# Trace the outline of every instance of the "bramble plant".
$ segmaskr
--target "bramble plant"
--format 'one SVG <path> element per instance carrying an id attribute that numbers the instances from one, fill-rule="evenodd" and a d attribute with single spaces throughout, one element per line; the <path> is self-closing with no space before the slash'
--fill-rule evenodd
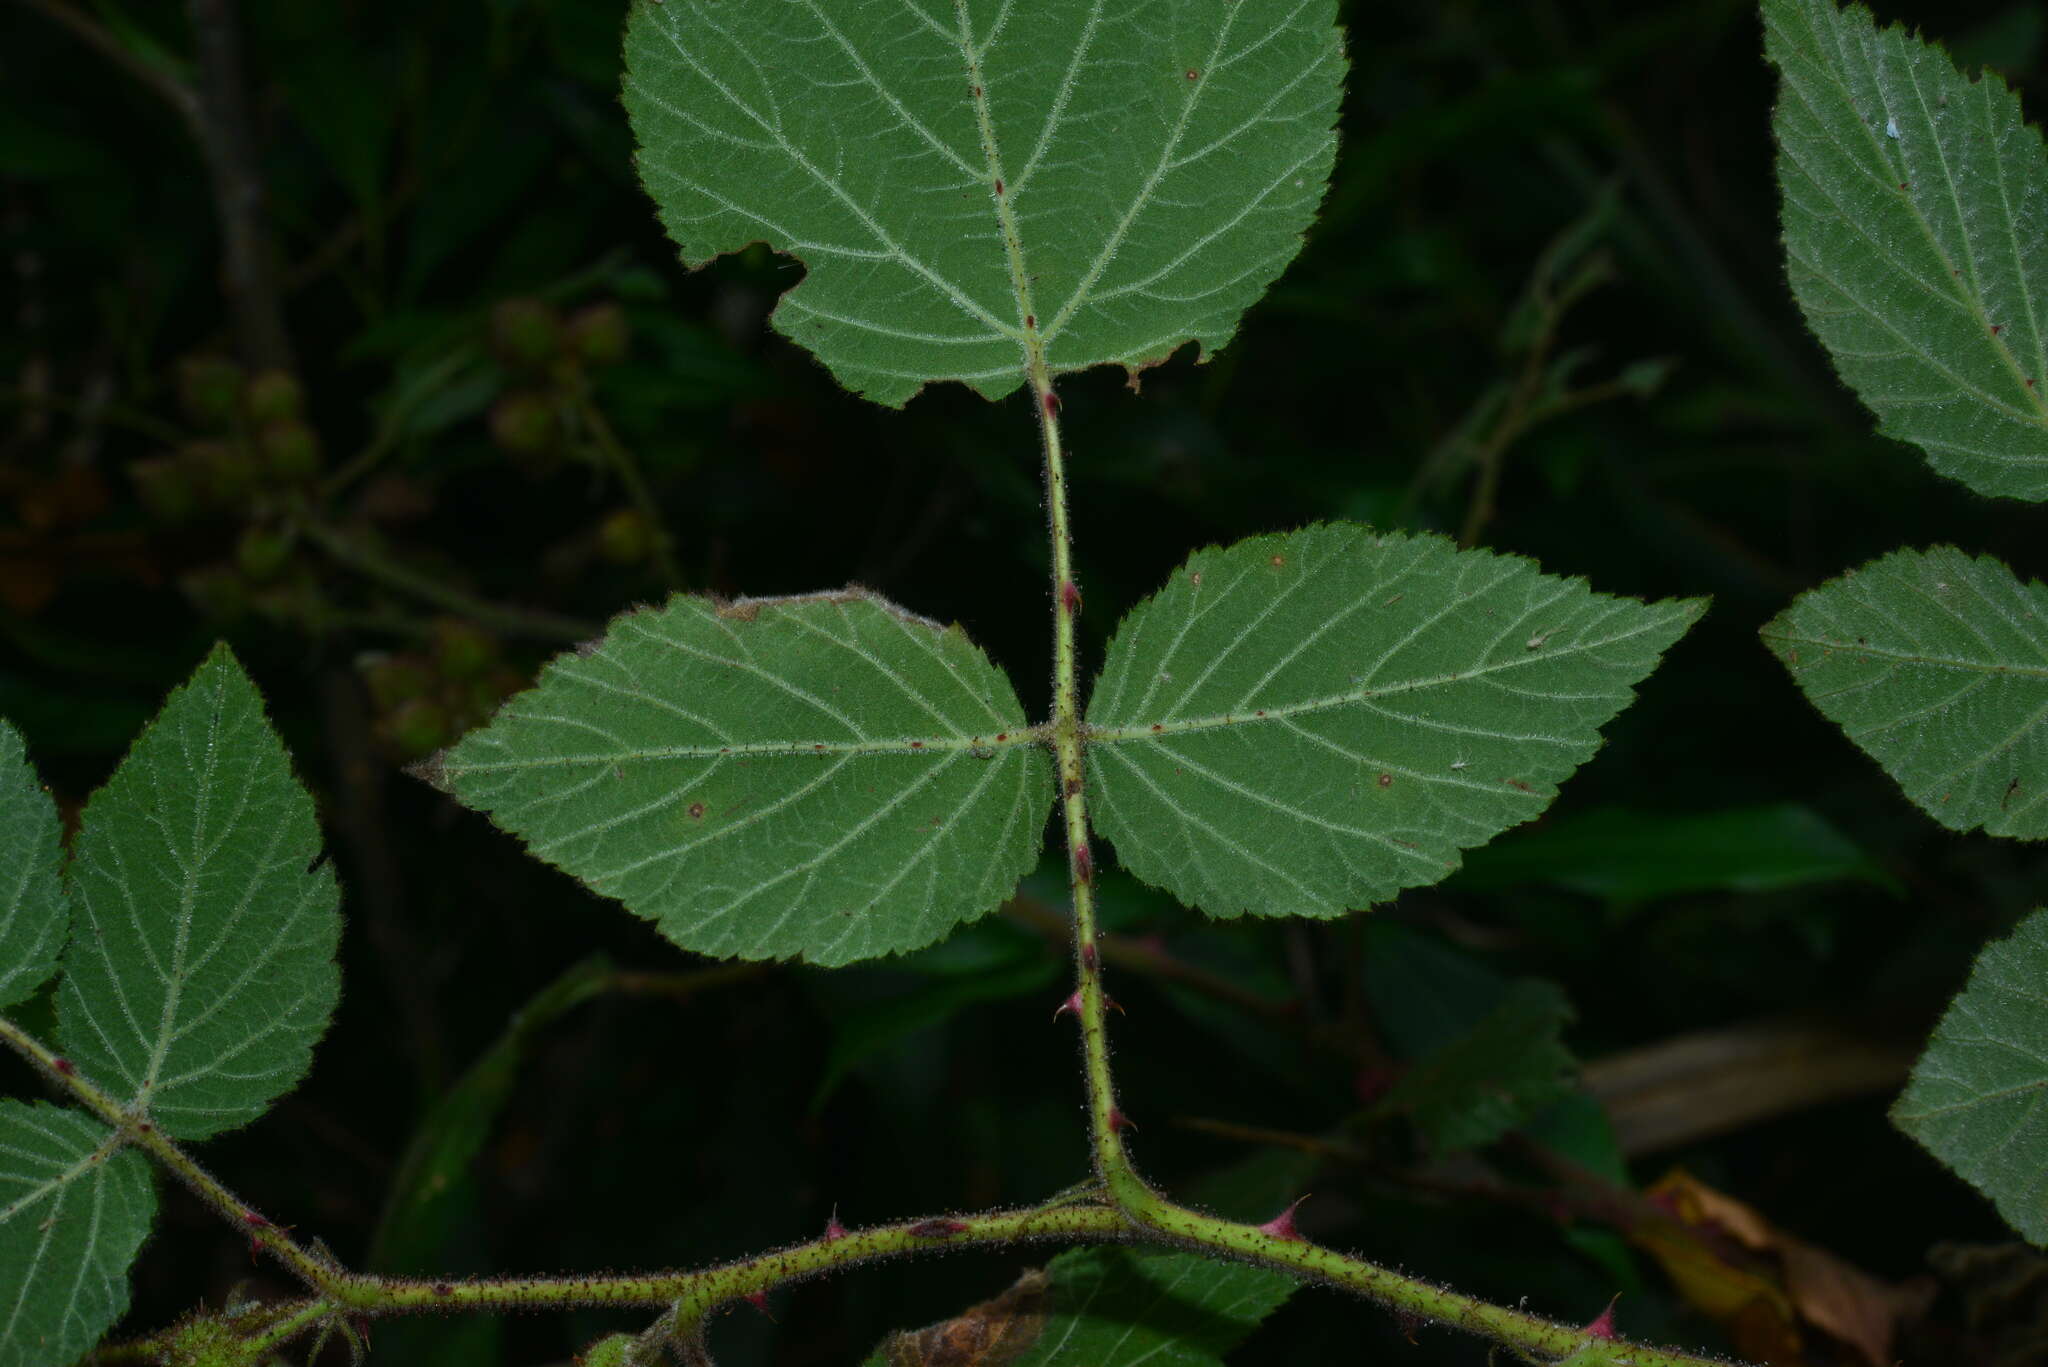
<path id="1" fill-rule="evenodd" d="M 1449 876 L 1474 849 L 1542 812 L 1704 607 L 1703 598 L 1643 603 L 1450 538 L 1335 521 L 1198 550 L 1119 622 L 1085 691 L 1059 379 L 1102 365 L 1140 375 L 1188 342 L 1219 351 L 1311 232 L 1337 152 L 1335 117 L 1347 66 L 1335 0 L 777 0 L 639 0 L 625 32 L 625 97 L 645 186 L 690 267 L 762 242 L 808 267 L 772 320 L 850 390 L 891 407 L 944 380 L 1022 405 L 1044 453 L 1054 673 L 1050 716 L 1030 719 L 1011 681 L 967 635 L 858 587 L 780 598 L 677 596 L 624 614 L 417 772 L 556 866 L 697 955 L 837 966 L 925 949 L 998 908 L 1038 864 L 1049 821 L 1064 852 L 1074 976 L 1053 1017 L 1077 1031 L 1091 1167 L 1069 1188 L 1027 1208 L 911 1214 L 699 1269 L 466 1279 L 363 1273 L 255 1208 L 193 1159 L 191 1146 L 257 1119 L 305 1074 L 339 997 L 340 894 L 307 795 L 236 656 L 220 645 L 168 700 L 65 840 L 16 730 L 0 723 L 0 1010 L 55 992 L 48 1035 L 0 1018 L 0 1039 L 39 1068 L 61 1103 L 0 1100 L 0 1367 L 56 1367 L 83 1357 L 216 1365 L 267 1362 L 293 1341 L 340 1339 L 359 1357 L 378 1316 L 602 1306 L 653 1310 L 647 1328 L 588 1346 L 587 1364 L 709 1363 L 712 1317 L 787 1284 L 862 1263 L 952 1249 L 1056 1241 L 1076 1245 L 952 1321 L 885 1340 L 875 1365 L 1215 1363 L 1306 1281 L 1477 1335 L 1526 1363 L 1666 1367 L 1715 1359 L 1619 1338 L 1612 1313 L 1581 1325 L 1464 1294 L 1312 1240 L 1286 1205 L 1261 1224 L 1223 1218 L 1146 1180 L 1113 1074 L 1099 888 L 1108 860 L 1206 917 L 1343 918 Z M 2048 269 L 2035 245 L 2048 215 L 2048 151 L 1996 76 L 1964 79 L 1939 49 L 1830 0 L 1763 0 L 1768 55 L 1784 82 L 1775 121 L 1792 292 L 1846 380 L 1892 434 L 1985 496 L 2048 500 Z M 1941 546 L 1894 553 L 1801 597 L 1762 633 L 1811 700 L 1945 827 L 2048 839 L 2048 592 L 1994 560 Z M 2031 1242 L 2048 1239 L 2048 910 L 1987 951 L 1896 1106 L 1897 1123 L 1981 1189 Z M 1550 988 L 1519 983 L 1465 1041 L 1402 1077 L 1385 1098 L 1445 1153 L 1493 1142 L 1555 1096 L 1565 1007 Z M 129 1267 L 153 1225 L 160 1168 L 304 1286 L 298 1299 L 238 1303 L 126 1345 L 101 1344 L 127 1304 Z M 456 1089 L 437 1143 L 408 1154 L 396 1222 L 434 1220 L 438 1194 L 475 1159 L 531 1032 L 602 988 L 609 970 L 586 963 L 564 974 Z M 641 556 L 667 552 L 654 531 L 621 525 Z"/>

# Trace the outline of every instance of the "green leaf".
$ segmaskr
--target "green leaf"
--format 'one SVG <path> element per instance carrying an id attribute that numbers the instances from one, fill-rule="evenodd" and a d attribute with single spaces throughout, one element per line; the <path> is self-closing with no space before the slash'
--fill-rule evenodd
<path id="1" fill-rule="evenodd" d="M 1500 890 L 1545 882 L 1624 905 L 1707 891 L 1764 892 L 1852 878 L 1896 889 L 1896 880 L 1815 810 L 1798 804 L 1778 803 L 1700 812 L 1668 813 L 1606 808 L 1555 818 L 1469 854 L 1457 886 L 1473 891 Z"/>
<path id="2" fill-rule="evenodd" d="M 54 804 L 41 787 L 35 772 L 27 761 L 23 738 L 10 724 L 0 720 L 0 1008 L 11 1007 L 33 995 L 56 969 L 58 956 L 70 925 L 61 882 L 62 855 L 60 825 Z"/>
<path id="3" fill-rule="evenodd" d="M 1514 984 L 1502 1000 L 1462 1036 L 1424 1057 L 1379 1102 L 1381 1112 L 1409 1115 L 1433 1153 L 1442 1154 L 1489 1144 L 1565 1096 L 1577 1063 L 1559 1037 L 1574 1013 L 1561 990 L 1551 983 L 1527 980 Z"/>
<path id="4" fill-rule="evenodd" d="M 2032 839 L 2048 838 L 2048 591 L 2037 581 L 2022 582 L 2001 562 L 1941 545 L 1926 551 L 1899 550 L 1802 595 L 1760 632 L 1810 700 L 1897 781 L 1910 799 L 1949 829 Z"/>
<path id="5" fill-rule="evenodd" d="M 127 1271 L 152 1225 L 155 1203 L 148 1163 L 139 1153 L 121 1150 L 108 1128 L 76 1112 L 48 1105 L 0 1099 L 0 1367 L 64 1367 L 94 1345 L 126 1309 L 129 1297 Z"/>
<path id="6" fill-rule="evenodd" d="M 2038 500 L 2048 497 L 2048 261 L 2039 249 L 2040 225 L 2048 215 L 2048 152 L 2002 79 L 1993 73 L 1966 80 L 1942 51 L 1894 26 L 1880 31 L 1862 5 L 1840 11 L 1831 0 L 1765 0 L 1766 51 L 1783 78 L 1775 119 L 1788 272 L 1793 292 L 1842 376 L 1879 418 L 1881 433 L 1922 447 L 1935 469 L 1984 494 Z"/>
<path id="7" fill-rule="evenodd" d="M 1896 1124 L 1991 1198 L 2006 1221 L 2036 1245 L 2048 1246 L 2048 994 L 2048 910 L 2035 910 L 2007 939 L 1993 943 L 1982 953 L 1963 992 L 1950 1005 L 1891 1114 Z"/>
<path id="8" fill-rule="evenodd" d="M 436 1103 L 417 1126 L 387 1191 L 385 1208 L 371 1243 L 369 1270 L 417 1276 L 441 1268 L 441 1255 L 468 1216 L 476 1200 L 474 1159 L 483 1148 L 540 1032 L 562 1015 L 605 988 L 614 975 L 607 958 L 595 954 L 573 966 L 521 1006 L 499 1038 Z"/>
<path id="9" fill-rule="evenodd" d="M 313 867 L 321 848 L 311 800 L 292 775 L 288 755 L 263 715 L 261 697 L 223 644 L 168 701 L 84 812 L 70 877 L 76 924 L 58 997 L 59 1046 L 84 1074 L 178 1138 L 200 1139 L 249 1122 L 302 1076 L 337 1001 L 338 892 L 331 867 Z"/>
<path id="10" fill-rule="evenodd" d="M 959 1346 L 974 1344 L 972 1362 L 984 1367 L 1211 1367 L 1292 1294 L 1298 1282 L 1285 1274 L 1192 1254 L 1097 1247 L 1073 1249 L 1058 1256 L 1043 1270 L 1029 1269 L 1004 1293 L 926 1329 L 891 1335 L 862 1367 L 951 1367 L 968 1361 Z"/>
<path id="11" fill-rule="evenodd" d="M 1648 604 L 1594 593 L 1583 581 L 1544 575 L 1525 558 L 1457 549 L 1443 537 L 1379 534 L 1356 524 L 1329 524 L 1201 551 L 1118 626 L 1089 708 L 1089 761 L 1100 825 L 1131 872 L 1213 915 L 1336 915 L 1439 880 L 1458 867 L 1460 852 L 1538 814 L 1599 744 L 1598 729 L 1631 700 L 1633 687 L 1704 609 L 1700 599 Z"/>
<path id="12" fill-rule="evenodd" d="M 886 6 L 807 0 L 748 8 L 704 0 L 642 0 L 627 25 L 625 101 L 640 148 L 639 171 L 689 265 L 762 241 L 805 261 L 810 271 L 773 315 L 776 328 L 815 352 L 844 385 L 878 402 L 899 406 L 930 380 L 960 380 L 993 399 L 1016 389 L 1036 355 L 1056 374 L 1108 363 L 1137 369 L 1164 359 L 1191 337 L 1213 352 L 1299 249 L 1329 175 L 1344 62 L 1334 0 L 1273 4 L 1183 4 L 1175 0 L 908 0 Z"/>
<path id="13" fill-rule="evenodd" d="M 1050 1367 L 1083 1363 L 1096 1367 L 1210 1367 L 1291 1296 L 1299 1282 L 1286 1274 L 1189 1253 L 1141 1251 L 1119 1247 L 1088 1247 L 1063 1252 L 1047 1266 L 1053 1297 L 1045 1328 L 1034 1349 L 1018 1360 L 1018 1367 Z"/>
<path id="14" fill-rule="evenodd" d="M 1051 799 L 1051 768 L 1007 679 L 957 627 L 942 628 L 858 589 L 839 593 L 724 603 L 686 596 L 617 619 L 599 644 L 556 658 L 538 684 L 443 756 L 437 781 L 526 841 L 534 853 L 650 920 L 674 943 L 700 953 L 755 958 L 797 956 L 828 966 L 924 946 L 1001 903 L 1034 861 Z"/>

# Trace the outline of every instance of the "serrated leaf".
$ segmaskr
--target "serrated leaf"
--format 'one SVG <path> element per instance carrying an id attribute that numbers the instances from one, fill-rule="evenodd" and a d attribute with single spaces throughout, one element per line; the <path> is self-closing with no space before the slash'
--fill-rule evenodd
<path id="1" fill-rule="evenodd" d="M 179 1139 L 201 1139 L 253 1120 L 303 1076 L 337 1001 L 338 889 L 330 866 L 314 867 L 321 847 L 311 799 L 293 776 L 284 747 L 264 717 L 261 697 L 224 644 L 170 698 L 84 812 L 69 880 L 76 921 L 57 1000 L 59 1046 L 85 1075 Z"/>
<path id="2" fill-rule="evenodd" d="M 62 852 L 57 811 L 26 758 L 23 738 L 10 724 L 0 720 L 0 1009 L 12 1006 L 34 994 L 56 969 L 58 956 L 69 927 L 61 880 Z"/>
<path id="3" fill-rule="evenodd" d="M 156 1208 L 149 1167 L 140 1154 L 120 1150 L 109 1129 L 84 1115 L 49 1105 L 0 1100 L 0 1367 L 65 1367 L 94 1345 L 128 1307 L 128 1269 L 150 1229 Z"/>
<path id="4" fill-rule="evenodd" d="M 1053 1297 L 1044 1330 L 1031 1351 L 1018 1360 L 1018 1367 L 1055 1367 L 1082 1363 L 1100 1367 L 1211 1367 L 1290 1297 L 1300 1283 L 1282 1272 L 1187 1253 L 1148 1251 L 1106 1246 L 1070 1249 L 1047 1264 Z"/>
<path id="5" fill-rule="evenodd" d="M 1100 826 L 1130 871 L 1212 915 L 1336 915 L 1439 880 L 1456 868 L 1462 851 L 1538 814 L 1599 744 L 1598 729 L 1632 700 L 1632 689 L 1704 608 L 1699 599 L 1648 604 L 1594 593 L 1583 581 L 1546 575 L 1526 558 L 1456 548 L 1443 537 L 1377 533 L 1356 524 L 1329 524 L 1201 551 L 1118 626 L 1088 711 L 1090 768 Z"/>
<path id="6" fill-rule="evenodd" d="M 1843 833 L 1813 809 L 1789 802 L 1694 812 L 1656 812 L 1608 807 L 1555 818 L 1470 853 L 1456 885 L 1469 890 L 1504 890 L 1545 882 L 1624 905 L 1706 891 L 1764 892 L 1845 879 L 1862 880 L 1897 890 L 1897 881 Z"/>
<path id="7" fill-rule="evenodd" d="M 1409 1116 L 1433 1153 L 1448 1153 L 1489 1144 L 1566 1095 L 1577 1062 L 1561 1041 L 1562 1028 L 1574 1017 L 1568 1000 L 1554 984 L 1527 979 L 1512 986 L 1505 997 L 1463 1035 L 1420 1059 L 1381 1100 L 1381 1111 Z"/>
<path id="8" fill-rule="evenodd" d="M 2048 499 L 2048 258 L 2039 250 L 2040 224 L 2048 218 L 2048 151 L 1999 75 L 1965 79 L 1943 52 L 1895 26 L 1880 31 L 1861 4 L 1841 11 L 1831 0 L 1765 0 L 1766 51 L 1783 78 L 1775 119 L 1788 272 L 1794 294 L 1844 379 L 1880 419 L 1880 432 L 1921 447 L 1935 469 L 1986 495 Z"/>
<path id="9" fill-rule="evenodd" d="M 798 956 L 828 966 L 920 947 L 997 906 L 1034 862 L 1051 796 L 1050 760 L 1025 730 L 1022 709 L 1008 680 L 958 628 L 942 628 L 861 590 L 724 604 L 689 596 L 618 618 L 596 646 L 557 658 L 530 689 L 443 757 L 440 778 L 453 794 L 526 841 L 535 854 L 648 918 L 675 944 L 704 954 L 758 958 Z"/>
<path id="10" fill-rule="evenodd" d="M 803 260 L 810 272 L 776 309 L 774 326 L 816 353 L 846 387 L 897 406 L 930 380 L 961 380 L 993 399 L 1016 389 L 1036 353 L 1054 374 L 1110 363 L 1136 368 L 1162 360 L 1189 338 L 1211 351 L 1229 341 L 1239 317 L 1296 254 L 1328 179 L 1344 62 L 1334 0 L 1236 4 L 1221 0 L 903 0 L 889 6 L 786 0 L 740 7 L 709 0 L 642 0 L 628 20 L 624 98 L 639 145 L 639 170 L 686 262 L 694 265 L 760 240 Z"/>
<path id="11" fill-rule="evenodd" d="M 1212 1367 L 1293 1293 L 1298 1282 L 1285 1274 L 1192 1254 L 1095 1247 L 1068 1250 L 1043 1269 L 1029 1269 L 1003 1294 L 925 1329 L 892 1335 L 863 1363 L 867 1367 Z"/>
<path id="12" fill-rule="evenodd" d="M 2036 910 L 2006 939 L 1992 944 L 1980 955 L 1965 989 L 1950 1005 L 1891 1114 L 1895 1123 L 1992 1199 L 2005 1220 L 2035 1245 L 2048 1246 L 2048 994 L 2048 910 Z"/>
<path id="13" fill-rule="evenodd" d="M 1897 781 L 1910 799 L 1947 828 L 2031 839 L 2048 838 L 2048 589 L 2036 581 L 2021 582 L 2003 563 L 1940 545 L 1927 551 L 1899 550 L 1805 593 L 1760 632 L 1810 700 Z"/>

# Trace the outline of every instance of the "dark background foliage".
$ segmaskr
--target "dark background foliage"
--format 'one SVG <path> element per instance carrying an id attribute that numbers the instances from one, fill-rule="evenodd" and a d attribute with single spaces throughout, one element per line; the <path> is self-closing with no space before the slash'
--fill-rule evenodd
<path id="1" fill-rule="evenodd" d="M 219 637 L 232 641 L 316 794 L 345 881 L 347 996 L 310 1081 L 207 1160 L 238 1191 L 351 1263 L 449 1274 L 693 1265 L 848 1224 L 1042 1197 L 1084 1171 L 1070 1033 L 1047 1020 L 1064 988 L 1040 927 L 1060 904 L 1057 879 L 1028 884 L 1024 906 L 905 962 L 830 972 L 781 966 L 700 984 L 696 964 L 400 769 L 483 717 L 551 652 L 609 614 L 672 589 L 775 594 L 855 582 L 959 622 L 1045 706 L 1046 582 L 1037 452 L 1021 401 L 994 408 L 956 388 L 882 411 L 841 393 L 765 316 L 802 268 L 759 249 L 688 275 L 663 237 L 633 170 L 616 91 L 622 0 L 0 5 L 0 698 L 68 812 L 99 783 L 170 687 Z M 1754 631 L 1797 591 L 1901 543 L 1993 552 L 2029 577 L 2048 571 L 2041 515 L 1932 476 L 1872 425 L 1832 376 L 1786 297 L 1778 251 L 1767 112 L 1772 90 L 1751 8 L 1738 0 L 1348 3 L 1353 72 L 1327 212 L 1303 257 L 1207 366 L 1171 360 L 1132 395 L 1114 373 L 1063 384 L 1089 648 L 1192 547 L 1332 516 L 1458 533 L 1645 596 L 1713 594 L 1715 604 L 1542 824 L 1503 838 L 1535 875 L 1455 880 L 1340 924 L 1209 923 L 1113 881 L 1115 1028 L 1140 1162 L 1170 1186 L 1261 1217 L 1310 1185 L 1303 1221 L 1318 1239 L 1532 1308 L 1590 1319 L 1618 1289 L 1624 1331 L 1723 1345 L 1600 1205 L 1625 1187 L 1570 1176 L 1553 1159 L 1645 1186 L 1674 1166 L 1891 1282 L 1925 1274 L 1931 1249 L 2008 1239 L 1986 1205 L 1886 1124 L 1899 1070 L 1977 949 L 2043 897 L 2038 850 L 1940 831 L 1806 705 Z M 1702 1099 L 1674 1144 L 1623 1152 L 1595 1110 L 1556 1098 L 1550 1077 L 1514 1113 L 1525 1133 L 1453 1156 L 1430 1156 L 1426 1133 L 1368 1110 L 1389 1079 L 1484 1015 L 1509 983 L 1535 977 L 1561 985 L 1590 1079 L 1603 1061 L 1693 1032 L 1796 1017 L 1856 1041 L 1803 1063 L 1776 1112 L 1723 1131 Z M 866 1268 L 733 1317 L 717 1330 L 721 1361 L 738 1364 L 858 1361 L 883 1331 L 929 1321 L 993 1293 L 1035 1252 Z M 422 1226 L 379 1232 L 401 1158 L 427 1112 L 536 991 L 595 951 L 636 977 L 538 1026 L 471 1177 Z M 1616 843 L 1515 845 L 1598 808 L 1628 808 L 1651 835 L 1683 813 L 1795 803 L 1861 853 L 1783 885 L 1736 838 L 1676 856 L 1677 892 L 1595 895 L 1602 878 L 1627 880 Z M 224 280 L 221 183 L 163 83 L 214 77 L 204 38 L 237 31 L 248 153 L 266 192 L 239 265 L 275 263 L 253 286 Z M 139 1270 L 131 1330 L 143 1332 L 239 1286 L 283 1293 L 270 1267 L 175 1191 Z M 1477 1362 L 1483 1349 L 1437 1330 L 1417 1335 L 1376 1311 L 1308 1292 L 1239 1352 L 1241 1361 Z M 595 1315 L 378 1327 L 382 1361 L 538 1363 L 563 1360 L 606 1321 Z M 2043 53 L 2040 9 L 2026 3 L 1883 5 L 2033 86 Z M 1965 1307 L 1948 1291 L 1909 1332 L 1955 1347 Z M 1196 966 L 1259 1003 L 1175 980 L 1159 964 Z M 1857 1361 L 1813 1332 L 1790 1361 Z"/>

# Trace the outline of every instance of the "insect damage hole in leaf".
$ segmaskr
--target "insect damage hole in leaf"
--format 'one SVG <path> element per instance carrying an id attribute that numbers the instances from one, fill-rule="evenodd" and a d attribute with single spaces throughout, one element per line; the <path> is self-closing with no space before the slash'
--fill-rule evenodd
<path id="1" fill-rule="evenodd" d="M 642 1 L 628 20 L 625 101 L 639 145 L 639 171 L 688 265 L 762 241 L 810 268 L 774 313 L 775 328 L 814 351 L 845 386 L 883 404 L 901 405 L 928 381 L 958 380 L 995 399 L 1014 390 L 1038 362 L 1049 376 L 1108 363 L 1136 370 L 1164 359 L 1189 338 L 1214 352 L 1297 251 L 1329 177 L 1344 60 L 1334 0 L 1244 5 L 1226 0 L 922 0 L 853 5 L 797 0 L 740 7 L 701 0 Z"/>
<path id="2" fill-rule="evenodd" d="M 438 782 L 526 842 L 535 854 L 654 922 L 676 944 L 701 953 L 837 964 L 921 947 L 1000 904 L 1035 859 L 1051 797 L 1051 767 L 1007 679 L 957 627 L 943 628 L 860 589 L 830 594 L 725 602 L 686 596 L 618 618 L 595 646 L 559 656 L 492 721 L 441 756 Z"/>
<path id="3" fill-rule="evenodd" d="M 1633 688 L 1705 609 L 1702 599 L 1645 603 L 1596 593 L 1582 581 L 1547 575 L 1522 557 L 1457 549 L 1444 537 L 1378 533 L 1357 524 L 1327 524 L 1199 552 L 1118 626 L 1088 709 L 1089 765 L 1100 825 L 1132 872 L 1212 915 L 1336 915 L 1445 878 L 1466 850 L 1541 812 L 1559 784 L 1599 747 L 1599 729 L 1633 699 Z"/>

